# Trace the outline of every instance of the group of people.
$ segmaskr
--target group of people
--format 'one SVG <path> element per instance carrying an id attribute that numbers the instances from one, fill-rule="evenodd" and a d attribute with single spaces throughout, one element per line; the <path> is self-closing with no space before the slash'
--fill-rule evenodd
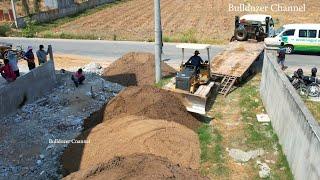
<path id="1" fill-rule="evenodd" d="M 20 57 L 18 55 L 15 51 L 9 50 L 7 53 L 7 57 L 4 61 L 4 66 L 1 66 L 0 69 L 1 76 L 8 82 L 12 82 L 17 79 L 20 75 L 18 64 L 18 61 Z M 33 48 L 32 46 L 28 46 L 27 51 L 24 53 L 22 58 L 27 61 L 28 67 L 30 71 L 36 67 L 35 61 L 35 57 L 33 52 Z M 39 49 L 36 53 L 38 60 L 39 65 L 43 64 L 43 63 L 47 62 L 47 59 L 48 51 L 44 50 L 44 46 L 40 44 Z"/>

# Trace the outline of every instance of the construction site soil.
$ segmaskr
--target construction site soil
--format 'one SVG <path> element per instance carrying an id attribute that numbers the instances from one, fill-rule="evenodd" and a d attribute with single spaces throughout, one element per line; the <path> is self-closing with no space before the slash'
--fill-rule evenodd
<path id="1" fill-rule="evenodd" d="M 127 116 L 120 118 L 116 118 L 100 124 L 93 128 L 84 132 L 78 139 L 86 139 L 91 142 L 87 144 L 71 144 L 65 151 L 61 159 L 67 174 L 79 170 L 86 170 L 98 164 L 107 162 L 116 156 L 125 156 L 137 153 L 153 154 L 158 156 L 165 157 L 174 163 L 185 167 L 189 167 L 193 169 L 199 169 L 200 151 L 198 137 L 195 132 L 175 122 L 169 122 L 165 120 L 153 119 L 141 116 Z M 82 157 L 79 162 L 74 162 L 78 157 Z M 138 162 L 135 166 L 140 166 Z"/>
<path id="2" fill-rule="evenodd" d="M 183 105 L 179 96 L 168 91 L 160 89 L 154 86 L 154 55 L 147 53 L 128 53 L 113 63 L 109 67 L 104 73 L 104 78 L 110 81 L 119 83 L 128 87 L 123 90 L 106 105 L 104 112 L 102 110 L 96 117 L 102 118 L 103 122 L 92 128 L 85 131 L 75 139 L 82 140 L 87 140 L 91 143 L 83 144 L 69 144 L 61 157 L 65 179 L 104 179 L 106 176 L 109 179 L 165 179 L 169 178 L 182 179 L 202 179 L 198 171 L 200 164 L 200 148 L 197 132 L 200 122 L 189 113 Z M 174 69 L 164 63 L 162 69 L 165 75 L 171 75 L 175 73 Z"/>
<path id="3" fill-rule="evenodd" d="M 147 85 L 151 85 L 155 83 L 155 62 L 154 55 L 150 53 L 136 52 L 131 52 L 126 54 L 122 57 L 114 62 L 107 68 L 103 74 L 103 77 L 108 81 L 114 82 L 120 84 L 124 86 L 132 86 Z M 162 77 L 166 77 L 175 75 L 176 70 L 165 63 L 161 62 Z"/>
<path id="4" fill-rule="evenodd" d="M 87 179 L 94 180 L 104 180 L 107 176 L 109 180 L 117 179 L 128 179 L 147 180 L 154 179 L 152 180 L 163 179 L 190 179 L 194 180 L 209 179 L 201 177 L 196 171 L 189 168 L 184 168 L 178 165 L 172 163 L 166 158 L 157 156 L 150 154 L 135 154 L 125 157 L 121 157 L 119 156 L 115 157 L 106 163 L 99 164 L 86 171 L 74 173 L 64 179 L 69 180 L 74 180 L 72 179 L 81 180 Z M 139 166 L 136 165 L 139 164 Z"/>
<path id="5" fill-rule="evenodd" d="M 105 110 L 104 121 L 107 121 L 114 118 L 119 118 L 124 117 L 129 115 L 144 116 L 153 119 L 160 119 L 177 122 L 195 131 L 199 128 L 200 122 L 195 118 L 188 112 L 187 112 L 185 107 L 180 100 L 181 97 L 169 91 L 164 90 L 148 85 L 143 86 L 136 86 L 128 87 L 122 91 L 114 98 L 109 102 Z"/>

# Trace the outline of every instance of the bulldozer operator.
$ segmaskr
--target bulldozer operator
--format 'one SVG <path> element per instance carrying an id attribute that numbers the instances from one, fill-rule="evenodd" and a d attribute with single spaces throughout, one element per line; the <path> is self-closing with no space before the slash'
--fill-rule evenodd
<path id="1" fill-rule="evenodd" d="M 198 50 L 197 49 L 194 53 L 194 55 L 189 58 L 189 59 L 186 63 L 186 65 L 191 65 L 195 67 L 197 75 L 198 73 L 199 75 L 200 69 L 201 64 L 205 63 L 204 62 L 200 56 L 198 55 L 200 54 Z"/>

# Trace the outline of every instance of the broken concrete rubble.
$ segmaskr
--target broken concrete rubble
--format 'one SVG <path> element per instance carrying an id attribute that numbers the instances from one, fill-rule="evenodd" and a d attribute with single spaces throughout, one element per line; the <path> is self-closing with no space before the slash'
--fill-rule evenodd
<path id="1" fill-rule="evenodd" d="M 227 147 L 227 152 L 229 152 L 229 156 L 231 156 L 235 161 L 239 162 L 244 163 L 250 160 L 263 155 L 264 154 L 264 150 L 262 149 L 253 150 L 249 151 L 246 152 L 239 149 L 230 149 L 230 151 Z"/>
<path id="2" fill-rule="evenodd" d="M 259 173 L 259 177 L 262 178 L 266 178 L 270 177 L 271 170 L 267 164 L 265 163 L 263 163 L 259 161 L 256 162 L 260 169 Z"/>
<path id="3" fill-rule="evenodd" d="M 60 167 L 59 158 L 67 144 L 61 143 L 49 143 L 56 139 L 61 140 L 71 140 L 77 136 L 83 129 L 83 120 L 90 116 L 90 114 L 100 109 L 113 97 L 122 89 L 122 86 L 112 83 L 106 81 L 96 74 L 90 73 L 86 73 L 86 80 L 82 86 L 76 88 L 70 79 L 71 73 L 62 73 L 57 75 L 59 76 L 60 84 L 49 94 L 33 103 L 24 105 L 15 114 L 5 117 L 0 117 L 0 179 L 13 179 L 27 177 L 30 179 L 58 179 L 62 177 L 59 172 Z M 97 95 L 95 99 L 85 96 L 86 92 L 90 92 L 90 87 L 93 87 L 93 92 Z"/>

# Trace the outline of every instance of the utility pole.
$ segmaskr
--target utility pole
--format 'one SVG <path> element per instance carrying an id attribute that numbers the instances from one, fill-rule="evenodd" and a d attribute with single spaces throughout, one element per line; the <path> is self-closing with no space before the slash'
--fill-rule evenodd
<path id="1" fill-rule="evenodd" d="M 161 62 L 162 44 L 162 39 L 161 20 L 161 15 L 160 4 L 160 0 L 154 0 L 154 13 L 155 31 L 155 75 L 156 83 L 158 83 L 161 79 Z"/>
<path id="2" fill-rule="evenodd" d="M 16 10 L 14 2 L 14 0 L 11 0 L 11 3 L 14 20 L 15 26 L 17 29 L 18 27 L 16 14 Z"/>

